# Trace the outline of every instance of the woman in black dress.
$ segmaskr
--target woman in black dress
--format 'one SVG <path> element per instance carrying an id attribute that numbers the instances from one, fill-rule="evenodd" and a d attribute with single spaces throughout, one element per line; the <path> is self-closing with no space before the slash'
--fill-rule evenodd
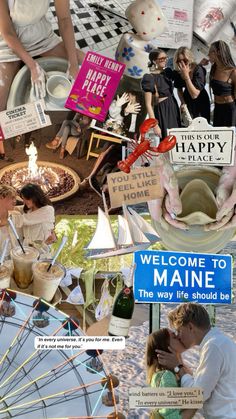
<path id="1" fill-rule="evenodd" d="M 162 139 L 167 136 L 167 129 L 176 128 L 181 126 L 180 121 L 180 115 L 178 105 L 173 93 L 173 73 L 170 68 L 166 68 L 167 56 L 165 52 L 160 49 L 155 49 L 149 55 L 150 64 L 149 62 L 150 73 L 144 75 L 141 84 L 144 94 L 147 111 L 149 118 L 155 118 L 158 120 L 160 128 L 155 126 L 154 130 L 155 134 L 159 136 Z"/>
<path id="2" fill-rule="evenodd" d="M 174 56 L 174 65 L 175 69 L 174 74 L 174 87 L 176 87 L 178 91 L 178 95 L 182 105 L 186 104 L 192 118 L 203 117 L 210 123 L 210 102 L 208 94 L 205 89 L 206 79 L 206 70 L 199 64 L 195 64 L 192 52 L 186 47 L 180 47 L 176 52 Z"/>
<path id="3" fill-rule="evenodd" d="M 236 126 L 236 104 L 235 100 L 236 96 L 236 67 L 229 48 L 225 42 L 220 40 L 211 44 L 208 55 L 212 65 L 210 73 L 210 86 L 212 89 L 214 96 L 214 101 L 215 105 L 214 109 L 213 122 L 214 126 Z"/>

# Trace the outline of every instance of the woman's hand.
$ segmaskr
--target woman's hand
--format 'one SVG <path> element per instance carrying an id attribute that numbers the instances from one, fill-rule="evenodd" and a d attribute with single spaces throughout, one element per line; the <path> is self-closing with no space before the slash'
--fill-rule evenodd
<path id="1" fill-rule="evenodd" d="M 126 103 L 129 102 L 129 94 L 125 92 L 125 94 L 124 92 L 120 98 L 117 94 L 116 105 L 116 106 L 121 107 Z"/>
<path id="2" fill-rule="evenodd" d="M 125 108 L 124 112 L 127 114 L 131 113 L 133 114 L 137 114 L 139 113 L 141 109 L 141 105 L 138 103 L 134 103 L 128 102 L 128 104 Z"/>
<path id="3" fill-rule="evenodd" d="M 76 79 L 80 69 L 80 66 L 77 64 L 70 64 L 69 63 L 68 68 L 66 73 L 69 78 L 70 78 L 72 83 L 74 83 L 75 79 Z"/>
<path id="4" fill-rule="evenodd" d="M 39 65 L 36 61 L 35 61 L 33 66 L 30 68 L 31 76 L 31 83 L 33 88 L 33 92 L 36 99 L 41 99 L 45 97 L 46 95 L 46 76 L 44 71 Z"/>
<path id="5" fill-rule="evenodd" d="M 156 135 L 161 138 L 162 137 L 162 133 L 160 128 L 158 124 L 154 126 L 153 130 L 155 134 Z"/>
<path id="6" fill-rule="evenodd" d="M 191 69 L 189 64 L 187 63 L 186 65 L 184 61 L 180 61 L 182 62 L 179 62 L 178 66 L 181 74 L 181 76 L 184 80 L 188 78 L 190 78 L 190 73 Z"/>
<path id="7" fill-rule="evenodd" d="M 50 236 L 46 239 L 45 243 L 48 245 L 55 243 L 57 240 L 57 236 L 55 232 L 55 230 L 51 230 L 51 232 Z"/>
<path id="8" fill-rule="evenodd" d="M 159 170 L 161 182 L 162 186 L 164 190 L 164 197 L 159 199 L 148 201 L 148 206 L 150 214 L 153 220 L 157 221 L 161 224 L 163 228 L 168 229 L 166 222 L 167 223 L 177 228 L 184 230 L 189 230 L 188 226 L 184 223 L 175 219 L 177 215 L 182 212 L 182 204 L 180 199 L 179 192 L 178 182 L 173 169 L 171 165 L 167 159 L 164 155 L 160 155 L 157 159 L 157 166 Z M 163 222 L 165 219 L 166 223 Z"/>
<path id="9" fill-rule="evenodd" d="M 236 155 L 235 157 L 235 161 L 233 166 L 224 167 L 222 171 L 218 186 L 216 192 L 216 199 L 218 210 L 216 216 L 216 221 L 205 226 L 205 231 L 216 230 L 221 230 L 236 227 L 236 213 L 235 209 L 236 201 Z"/>
<path id="10" fill-rule="evenodd" d="M 202 58 L 200 62 L 198 63 L 203 66 L 207 66 L 209 63 L 210 62 L 208 58 Z"/>

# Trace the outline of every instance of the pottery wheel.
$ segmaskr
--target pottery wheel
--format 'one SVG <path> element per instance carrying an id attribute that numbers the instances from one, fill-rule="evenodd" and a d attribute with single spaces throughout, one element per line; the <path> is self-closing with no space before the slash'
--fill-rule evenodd
<path id="1" fill-rule="evenodd" d="M 8 98 L 7 109 L 13 108 L 29 102 L 30 98 L 30 91 L 31 87 L 30 72 L 27 66 L 25 64 L 18 72 L 15 77 L 12 83 Z M 67 70 L 68 64 L 67 60 L 61 58 L 53 57 L 41 57 L 36 60 L 46 73 L 48 77 L 49 76 L 57 74 L 65 75 Z M 62 110 L 69 111 L 62 106 L 51 103 L 47 95 L 46 94 L 45 101 L 45 110 Z"/>
<path id="2" fill-rule="evenodd" d="M 165 221 L 164 221 L 162 226 L 156 221 L 152 220 L 153 224 L 163 243 L 163 244 L 167 250 L 187 252 L 212 253 L 216 253 L 223 249 L 226 245 L 234 236 L 236 229 L 231 229 L 220 231 L 213 231 L 205 232 L 203 226 L 193 225 L 195 226 L 190 226 L 188 231 L 178 229 L 172 226 Z M 197 178 L 205 181 L 213 192 L 214 193 L 219 181 L 220 175 L 219 169 L 202 166 L 203 167 L 194 168 L 191 166 L 185 166 L 184 168 L 180 168 L 176 173 L 180 189 L 182 190 L 186 184 L 192 180 Z"/>

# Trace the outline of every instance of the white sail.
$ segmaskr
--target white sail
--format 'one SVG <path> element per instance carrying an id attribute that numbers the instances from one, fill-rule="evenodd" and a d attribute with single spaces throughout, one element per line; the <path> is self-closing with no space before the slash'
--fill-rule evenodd
<path id="1" fill-rule="evenodd" d="M 133 245 L 134 242 L 133 242 L 131 234 L 129 225 L 127 220 L 124 216 L 120 215 L 118 215 L 118 235 L 117 244 L 121 246 L 124 246 Z"/>
<path id="2" fill-rule="evenodd" d="M 157 239 L 159 238 L 157 233 L 153 227 L 139 215 L 136 211 L 131 208 L 128 208 L 128 210 L 132 215 L 134 217 L 135 221 L 140 228 L 144 233 L 145 234 L 149 234 L 156 237 Z"/>
<path id="3" fill-rule="evenodd" d="M 125 205 L 123 205 L 123 212 L 125 217 L 128 222 L 132 238 L 134 243 L 150 243 L 149 239 L 146 236 L 135 221 L 132 217 L 130 213 L 128 211 Z"/>
<path id="4" fill-rule="evenodd" d="M 116 248 L 116 244 L 115 240 L 109 219 L 109 218 L 98 206 L 98 217 L 96 229 L 94 235 L 92 239 L 86 248 L 87 249 L 111 249 Z"/>

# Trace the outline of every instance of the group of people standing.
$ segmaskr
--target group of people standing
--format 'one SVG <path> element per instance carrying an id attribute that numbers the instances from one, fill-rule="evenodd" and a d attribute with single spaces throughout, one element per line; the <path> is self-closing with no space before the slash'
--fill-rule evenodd
<path id="1" fill-rule="evenodd" d="M 203 65 L 211 63 L 209 86 L 214 96 L 213 126 L 236 126 L 236 104 L 235 100 L 236 92 L 236 66 L 234 62 L 228 45 L 223 41 L 219 40 L 211 44 L 208 55 L 209 61 L 204 58 L 199 65 L 195 61 L 192 51 L 186 47 L 180 47 L 175 53 L 173 61 L 174 63 L 174 71 L 170 68 L 166 67 L 168 57 L 164 51 L 160 49 L 152 50 L 149 55 L 150 64 L 149 62 L 150 73 L 144 75 L 141 83 L 144 93 L 148 116 L 158 120 L 161 131 L 161 139 L 167 135 L 167 129 L 181 127 L 180 111 L 186 105 L 192 118 L 201 117 L 206 118 L 210 123 L 210 99 L 206 89 L 206 70 Z M 180 103 L 180 109 L 173 92 L 176 87 Z"/>

